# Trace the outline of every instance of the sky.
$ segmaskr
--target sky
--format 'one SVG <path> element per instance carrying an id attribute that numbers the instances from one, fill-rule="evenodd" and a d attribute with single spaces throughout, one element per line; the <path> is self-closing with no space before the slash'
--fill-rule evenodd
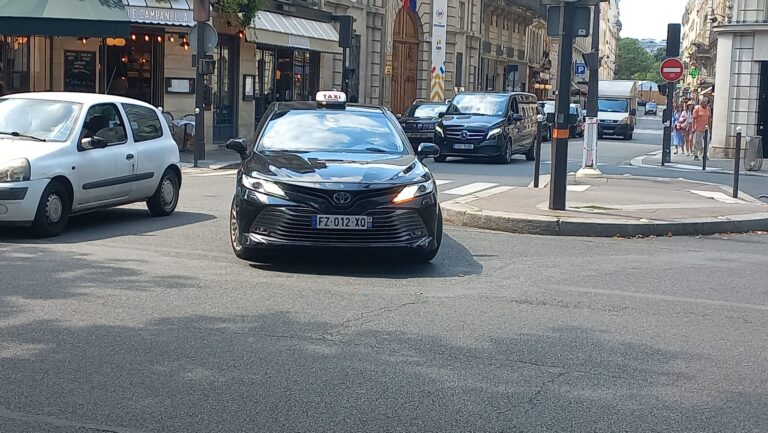
<path id="1" fill-rule="evenodd" d="M 638 39 L 649 38 L 660 40 L 666 39 L 667 27 L 668 23 L 681 23 L 687 0 L 620 0 L 620 18 L 622 25 L 621 37 L 629 37 Z"/>

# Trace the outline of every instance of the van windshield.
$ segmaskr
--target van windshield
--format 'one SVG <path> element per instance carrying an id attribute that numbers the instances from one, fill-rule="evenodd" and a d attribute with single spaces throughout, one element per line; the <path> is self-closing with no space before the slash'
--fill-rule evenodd
<path id="1" fill-rule="evenodd" d="M 625 113 L 629 112 L 628 104 L 628 100 L 616 99 L 598 99 L 598 111 L 602 112 L 606 112 Z"/>
<path id="2" fill-rule="evenodd" d="M 459 94 L 453 99 L 451 113 L 456 113 L 456 109 L 460 114 L 468 114 L 492 116 L 503 116 L 506 110 L 509 96 L 500 94 Z"/>

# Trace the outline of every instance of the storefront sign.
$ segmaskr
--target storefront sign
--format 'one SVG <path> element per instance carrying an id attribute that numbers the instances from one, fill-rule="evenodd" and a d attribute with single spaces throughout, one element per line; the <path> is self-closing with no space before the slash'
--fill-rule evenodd
<path id="1" fill-rule="evenodd" d="M 434 101 L 442 102 L 445 97 L 445 85 L 444 81 L 445 75 L 445 65 L 446 55 L 445 51 L 446 39 L 447 15 L 447 0 L 434 0 L 433 4 L 432 31 L 431 39 L 432 51 L 432 65 L 431 74 L 432 72 L 430 99 Z"/>
<path id="2" fill-rule="evenodd" d="M 69 92 L 87 92 L 96 93 L 96 53 L 92 51 L 64 51 L 64 81 L 63 90 Z"/>
<path id="3" fill-rule="evenodd" d="M 194 25 L 193 10 L 161 8 L 124 6 L 129 18 L 132 22 L 145 23 L 155 23 L 167 25 L 171 25 L 190 26 Z"/>

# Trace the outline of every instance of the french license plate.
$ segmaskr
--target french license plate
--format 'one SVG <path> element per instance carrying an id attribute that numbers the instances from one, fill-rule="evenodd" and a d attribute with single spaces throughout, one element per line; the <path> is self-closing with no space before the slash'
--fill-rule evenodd
<path id="1" fill-rule="evenodd" d="M 474 145 L 473 144 L 463 143 L 455 143 L 454 145 L 454 149 L 469 150 L 473 149 Z"/>
<path id="2" fill-rule="evenodd" d="M 355 230 L 366 230 L 372 228 L 373 224 L 373 218 L 370 216 L 356 216 L 334 215 L 313 215 L 311 218 L 311 224 L 313 229 L 332 229 Z"/>

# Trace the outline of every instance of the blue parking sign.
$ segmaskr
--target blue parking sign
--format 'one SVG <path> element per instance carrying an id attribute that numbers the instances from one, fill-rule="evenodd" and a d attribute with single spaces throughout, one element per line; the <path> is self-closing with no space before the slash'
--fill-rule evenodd
<path id="1" fill-rule="evenodd" d="M 587 67 L 585 63 L 576 63 L 575 68 L 575 74 L 578 76 L 585 76 L 587 71 Z"/>

